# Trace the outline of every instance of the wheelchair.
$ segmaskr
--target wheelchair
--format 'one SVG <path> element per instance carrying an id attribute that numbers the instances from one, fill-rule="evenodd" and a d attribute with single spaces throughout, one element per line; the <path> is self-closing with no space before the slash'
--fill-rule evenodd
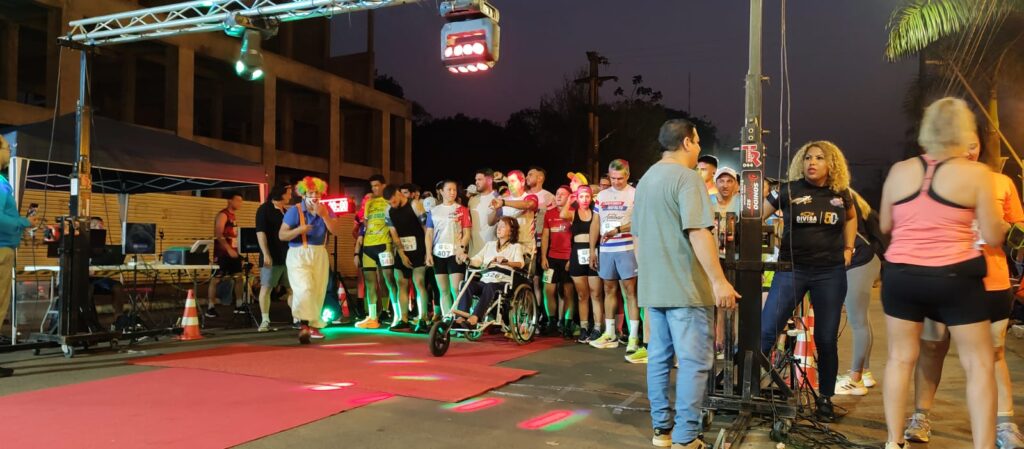
<path id="1" fill-rule="evenodd" d="M 473 280 L 484 279 L 489 276 L 504 275 L 510 276 L 511 280 L 502 287 L 484 315 L 474 328 L 461 328 L 456 325 L 456 316 L 449 316 L 431 327 L 428 340 L 431 354 L 436 357 L 441 357 L 446 353 L 454 336 L 463 336 L 470 341 L 478 341 L 488 329 L 500 329 L 506 336 L 510 336 L 517 344 L 524 345 L 531 341 L 537 329 L 539 316 L 537 303 L 533 288 L 531 275 L 533 264 L 532 257 L 528 255 L 525 259 L 525 267 L 529 267 L 524 272 L 507 266 L 499 265 L 483 269 L 467 269 L 466 278 L 462 284 L 457 298 L 461 298 Z"/>

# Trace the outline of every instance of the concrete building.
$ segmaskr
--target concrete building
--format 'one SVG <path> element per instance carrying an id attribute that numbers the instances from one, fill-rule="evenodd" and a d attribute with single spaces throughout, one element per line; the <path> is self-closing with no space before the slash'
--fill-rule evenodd
<path id="1" fill-rule="evenodd" d="M 356 193 L 365 188 L 365 180 L 376 173 L 395 183 L 411 180 L 411 103 L 373 89 L 372 34 L 366 53 L 331 58 L 329 19 L 311 19 L 282 24 L 278 36 L 264 42 L 265 78 L 255 82 L 238 79 L 232 69 L 241 41 L 218 32 L 186 35 L 161 40 L 101 47 L 91 62 L 92 103 L 95 114 L 167 131 L 265 166 L 269 182 L 309 174 L 321 176 L 329 182 L 332 194 L 349 185 Z M 79 52 L 56 47 L 56 38 L 66 33 L 68 21 L 172 3 L 164 0 L 0 0 L 0 126 L 25 124 L 50 119 L 56 106 L 58 114 L 72 113 L 78 98 Z"/>

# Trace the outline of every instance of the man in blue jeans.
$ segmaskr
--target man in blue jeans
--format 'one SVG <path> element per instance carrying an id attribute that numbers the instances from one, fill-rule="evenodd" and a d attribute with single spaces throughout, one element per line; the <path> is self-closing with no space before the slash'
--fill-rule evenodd
<path id="1" fill-rule="evenodd" d="M 664 122 L 659 134 L 659 142 L 663 148 L 661 160 L 650 168 L 639 182 L 636 190 L 632 229 L 639 268 L 638 297 L 640 306 L 646 308 L 651 330 L 648 352 L 647 382 L 654 432 L 652 441 L 655 446 L 682 449 L 703 449 L 706 445 L 700 438 L 700 412 L 708 377 L 714 363 L 714 307 L 733 309 L 739 296 L 726 279 L 720 265 L 715 241 L 710 230 L 713 225 L 709 195 L 700 174 L 694 170 L 700 153 L 699 137 L 695 126 L 690 121 L 678 119 Z M 670 374 L 674 357 L 678 362 L 674 421 L 669 400 Z"/>

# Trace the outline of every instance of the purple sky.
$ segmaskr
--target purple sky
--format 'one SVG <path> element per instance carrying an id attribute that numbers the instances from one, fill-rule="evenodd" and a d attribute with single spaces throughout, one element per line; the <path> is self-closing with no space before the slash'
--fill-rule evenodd
<path id="1" fill-rule="evenodd" d="M 743 115 L 743 79 L 747 70 L 748 3 L 741 0 L 554 0 L 491 0 L 501 13 L 501 60 L 493 71 L 479 76 L 454 76 L 442 68 L 438 59 L 439 31 L 443 21 L 438 15 L 434 0 L 377 11 L 377 69 L 396 78 L 404 87 L 407 98 L 420 102 L 435 117 L 460 113 L 504 122 L 511 112 L 537 105 L 540 97 L 558 87 L 565 76 L 586 64 L 585 51 L 594 49 L 610 59 L 602 74 L 616 75 L 627 84 L 632 75 L 643 74 L 647 85 L 664 93 L 667 107 L 687 108 L 687 74 L 692 75 L 692 113 L 705 116 L 717 124 L 721 140 L 735 142 Z M 907 122 L 901 108 L 906 89 L 916 70 L 915 62 L 885 63 L 882 53 L 887 33 L 885 26 L 894 3 L 888 0 L 798 1 L 788 2 L 788 41 L 792 107 L 792 142 L 794 150 L 809 139 L 833 139 L 855 163 L 879 163 L 899 158 Z M 765 86 L 765 126 L 773 131 L 766 137 L 771 153 L 778 147 L 780 1 L 766 1 L 765 12 L 764 73 L 773 79 Z M 365 44 L 359 33 L 361 17 L 337 18 L 333 42 L 336 55 Z M 611 99 L 615 84 L 605 84 L 601 97 Z"/>

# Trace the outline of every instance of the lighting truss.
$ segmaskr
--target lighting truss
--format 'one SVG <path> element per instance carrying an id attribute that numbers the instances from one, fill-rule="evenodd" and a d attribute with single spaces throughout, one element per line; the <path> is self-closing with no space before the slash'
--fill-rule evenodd
<path id="1" fill-rule="evenodd" d="M 164 38 L 187 34 L 225 30 L 232 16 L 258 17 L 286 22 L 400 5 L 419 2 L 416 0 L 198 0 L 83 19 L 69 22 L 71 30 L 62 40 L 82 45 L 99 46 Z"/>

